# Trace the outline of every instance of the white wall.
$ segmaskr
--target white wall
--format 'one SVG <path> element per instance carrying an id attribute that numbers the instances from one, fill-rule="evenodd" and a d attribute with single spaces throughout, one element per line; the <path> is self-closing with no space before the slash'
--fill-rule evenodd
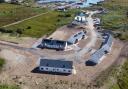
<path id="1" fill-rule="evenodd" d="M 11 2 L 11 0 L 3 0 L 6 2 Z"/>
<path id="2" fill-rule="evenodd" d="M 81 22 L 86 22 L 86 20 L 85 16 L 77 16 L 76 15 L 75 20 Z"/>
<path id="3" fill-rule="evenodd" d="M 66 73 L 72 73 L 73 71 L 73 69 L 60 68 L 48 67 L 41 66 L 39 67 L 40 71 L 46 71 L 53 72 Z"/>

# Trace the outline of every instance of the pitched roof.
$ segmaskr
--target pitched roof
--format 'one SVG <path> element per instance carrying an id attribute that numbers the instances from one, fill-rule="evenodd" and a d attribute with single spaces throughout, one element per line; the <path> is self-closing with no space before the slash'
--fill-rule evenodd
<path id="1" fill-rule="evenodd" d="M 61 68 L 73 69 L 73 62 L 71 61 L 58 60 L 48 59 L 40 59 L 40 66 L 50 67 Z"/>

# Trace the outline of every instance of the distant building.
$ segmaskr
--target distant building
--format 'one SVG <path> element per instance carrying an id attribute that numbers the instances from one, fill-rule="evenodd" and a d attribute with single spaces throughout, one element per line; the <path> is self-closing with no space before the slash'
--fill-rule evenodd
<path id="1" fill-rule="evenodd" d="M 99 18 L 95 18 L 93 21 L 94 25 L 100 25 L 101 22 Z"/>
<path id="2" fill-rule="evenodd" d="M 3 0 L 6 2 L 11 2 L 11 0 Z"/>
<path id="3" fill-rule="evenodd" d="M 5 0 L 5 2 L 12 3 L 20 3 L 24 1 L 22 0 Z"/>
<path id="4" fill-rule="evenodd" d="M 40 71 L 49 72 L 53 72 L 60 73 L 73 74 L 71 73 L 75 74 L 76 73 L 74 68 L 73 67 L 73 62 L 71 61 L 55 60 L 51 59 L 40 59 L 40 63 L 39 68 Z"/>
<path id="5" fill-rule="evenodd" d="M 80 1 L 83 2 L 80 0 L 38 0 L 36 1 L 40 4 L 50 3 L 63 2 L 69 3 L 80 2 Z"/>
<path id="6" fill-rule="evenodd" d="M 83 23 L 87 21 L 86 18 L 86 14 L 82 13 L 81 13 L 77 15 L 76 14 L 75 21 Z"/>

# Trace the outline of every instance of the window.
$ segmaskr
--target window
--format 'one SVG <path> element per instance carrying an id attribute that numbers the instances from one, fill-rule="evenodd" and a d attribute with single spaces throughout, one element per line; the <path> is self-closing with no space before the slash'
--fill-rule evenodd
<path id="1" fill-rule="evenodd" d="M 63 68 L 65 68 L 65 65 L 63 65 Z"/>
<path id="2" fill-rule="evenodd" d="M 48 70 L 48 68 L 45 69 Z"/>
<path id="3" fill-rule="evenodd" d="M 68 72 L 71 72 L 69 69 Z"/>
<path id="4" fill-rule="evenodd" d="M 62 71 L 67 71 L 65 69 Z"/>
<path id="5" fill-rule="evenodd" d="M 82 32 L 79 32 L 78 35 L 82 34 Z"/>
<path id="6" fill-rule="evenodd" d="M 56 70 L 59 71 L 59 69 Z"/>
<path id="7" fill-rule="evenodd" d="M 49 66 L 48 62 L 46 65 L 47 66 Z"/>
<path id="8" fill-rule="evenodd" d="M 44 70 L 44 68 L 41 68 L 41 70 Z"/>
<path id="9" fill-rule="evenodd" d="M 76 35 L 73 36 L 76 37 L 77 37 L 77 33 Z"/>

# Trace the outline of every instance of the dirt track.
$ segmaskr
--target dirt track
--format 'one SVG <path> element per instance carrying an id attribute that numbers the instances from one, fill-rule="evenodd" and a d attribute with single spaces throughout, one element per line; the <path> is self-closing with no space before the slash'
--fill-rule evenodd
<path id="1" fill-rule="evenodd" d="M 15 44 L 9 43 L 0 42 L 0 49 L 2 49 L 0 52 L 0 56 L 6 59 L 7 63 L 4 68 L 3 71 L 0 76 L 0 81 L 3 83 L 15 83 L 18 85 L 22 86 L 23 89 L 46 89 L 47 86 L 57 89 L 85 89 L 86 85 L 99 74 L 99 73 L 107 68 L 115 62 L 117 58 L 120 53 L 121 49 L 123 46 L 123 44 L 116 40 L 113 41 L 113 44 L 111 52 L 105 56 L 104 61 L 100 64 L 94 67 L 92 66 L 86 66 L 85 63 L 88 59 L 93 51 L 94 51 L 99 48 L 99 47 L 101 43 L 101 38 L 98 38 L 95 30 L 92 23 L 92 20 L 91 15 L 88 19 L 89 23 L 88 24 L 88 33 L 89 37 L 88 38 L 81 41 L 75 46 L 74 46 L 76 50 L 66 51 L 58 51 L 46 49 L 40 50 L 42 49 L 34 49 L 28 48 L 21 46 Z M 39 65 L 38 64 L 39 60 L 37 59 L 41 56 L 51 58 L 62 58 L 60 59 L 66 58 L 70 60 L 74 61 L 74 64 L 77 71 L 77 74 L 75 75 L 64 76 L 56 75 L 45 74 L 35 73 L 30 72 Z M 92 49 L 92 51 L 89 51 L 89 49 Z M 50 89 L 52 88 L 47 88 Z"/>

